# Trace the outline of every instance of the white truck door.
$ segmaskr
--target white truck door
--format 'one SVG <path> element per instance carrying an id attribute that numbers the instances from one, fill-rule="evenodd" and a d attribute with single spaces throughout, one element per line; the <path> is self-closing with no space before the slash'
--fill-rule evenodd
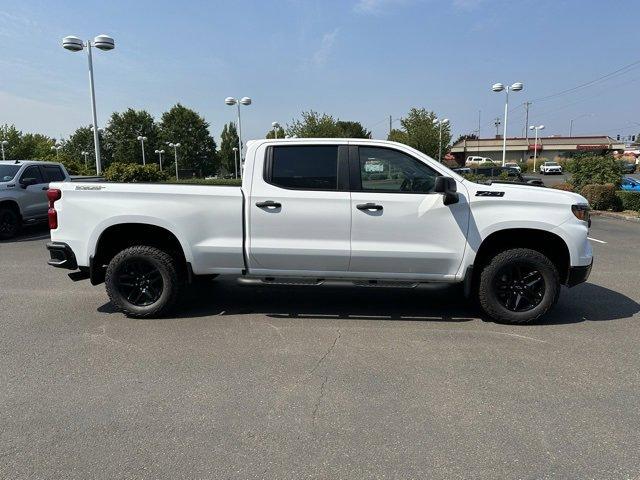
<path id="1" fill-rule="evenodd" d="M 347 272 L 349 268 L 351 216 L 348 176 L 348 146 L 333 143 L 303 144 L 297 145 L 289 143 L 258 148 L 253 171 L 252 185 L 248 205 L 248 243 L 250 272 L 258 274 L 285 274 L 314 276 L 314 272 Z"/>
<path id="2" fill-rule="evenodd" d="M 465 187 L 458 191 L 460 199 L 458 203 L 444 206 L 443 195 L 434 192 L 435 179 L 439 174 L 424 162 L 404 152 L 392 148 L 371 146 L 350 146 L 350 173 L 352 197 L 352 222 L 350 271 L 360 273 L 370 272 L 372 278 L 409 278 L 440 279 L 453 278 L 461 265 L 465 247 L 469 215 L 469 204 Z"/>

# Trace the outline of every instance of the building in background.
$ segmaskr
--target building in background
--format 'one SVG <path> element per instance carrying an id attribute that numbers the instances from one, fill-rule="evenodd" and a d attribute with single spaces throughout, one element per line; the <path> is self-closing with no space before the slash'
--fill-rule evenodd
<path id="1" fill-rule="evenodd" d="M 533 158 L 536 148 L 538 159 L 550 161 L 568 157 L 578 152 L 592 152 L 596 154 L 604 154 L 619 151 L 624 151 L 625 147 L 624 142 L 615 140 L 608 136 L 593 135 L 595 136 L 577 136 L 569 137 L 555 136 L 538 138 L 536 145 L 533 138 L 515 137 L 506 139 L 506 161 L 526 161 Z M 502 155 L 503 141 L 501 137 L 480 139 L 463 139 L 452 146 L 450 153 L 455 156 L 456 162 L 460 165 L 464 165 L 467 157 L 472 156 L 488 157 L 497 163 L 502 161 Z"/>

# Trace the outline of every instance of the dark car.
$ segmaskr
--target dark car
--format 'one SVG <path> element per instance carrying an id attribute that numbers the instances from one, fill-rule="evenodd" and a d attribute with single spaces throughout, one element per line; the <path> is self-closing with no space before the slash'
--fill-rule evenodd
<path id="1" fill-rule="evenodd" d="M 497 166 L 493 166 L 491 167 L 485 167 L 471 168 L 469 174 L 476 176 L 485 177 L 487 181 L 496 182 L 504 181 L 505 182 L 511 182 L 527 184 L 537 186 L 544 186 L 544 183 L 540 179 L 533 177 L 526 177 L 524 176 L 514 168 Z"/>

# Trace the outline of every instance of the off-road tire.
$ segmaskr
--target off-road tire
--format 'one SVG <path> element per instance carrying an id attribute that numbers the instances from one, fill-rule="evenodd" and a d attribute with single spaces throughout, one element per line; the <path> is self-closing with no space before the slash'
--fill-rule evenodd
<path id="1" fill-rule="evenodd" d="M 0 240 L 7 240 L 13 238 L 19 233 L 21 220 L 19 215 L 14 208 L 5 206 L 0 207 L 0 227 Z"/>
<path id="2" fill-rule="evenodd" d="M 175 259 L 166 252 L 154 247 L 146 246 L 134 246 L 123 250 L 113 257 L 107 267 L 105 279 L 106 291 L 113 305 L 127 316 L 135 318 L 149 318 L 162 316 L 169 312 L 175 305 L 182 287 L 183 277 Z M 136 305 L 125 296 L 119 282 L 119 277 L 122 273 L 122 270 L 129 262 L 145 262 L 156 269 L 162 279 L 162 290 L 157 300 L 148 305 Z"/>
<path id="3" fill-rule="evenodd" d="M 479 279 L 478 290 L 478 297 L 481 308 L 488 316 L 500 323 L 521 324 L 534 322 L 548 312 L 558 300 L 561 288 L 558 271 L 554 264 L 543 254 L 535 250 L 523 248 L 515 248 L 498 253 L 482 268 Z M 541 300 L 536 306 L 527 311 L 513 311 L 505 307 L 498 298 L 498 292 L 495 285 L 498 275 L 505 268 L 516 264 L 524 264 L 529 265 L 537 270 L 544 280 L 544 292 Z"/>

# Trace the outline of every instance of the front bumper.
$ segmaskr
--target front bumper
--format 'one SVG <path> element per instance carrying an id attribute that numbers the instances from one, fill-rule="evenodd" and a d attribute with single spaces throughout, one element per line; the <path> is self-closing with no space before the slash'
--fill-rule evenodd
<path id="1" fill-rule="evenodd" d="M 581 266 L 574 266 L 570 267 L 567 279 L 566 286 L 570 288 L 584 282 L 586 282 L 589 277 L 593 263 L 593 259 L 589 265 Z"/>
<path id="2" fill-rule="evenodd" d="M 78 266 L 75 255 L 70 247 L 66 243 L 58 242 L 48 242 L 46 247 L 50 254 L 50 259 L 47 263 L 52 266 L 65 269 L 74 270 L 78 269 Z"/>

